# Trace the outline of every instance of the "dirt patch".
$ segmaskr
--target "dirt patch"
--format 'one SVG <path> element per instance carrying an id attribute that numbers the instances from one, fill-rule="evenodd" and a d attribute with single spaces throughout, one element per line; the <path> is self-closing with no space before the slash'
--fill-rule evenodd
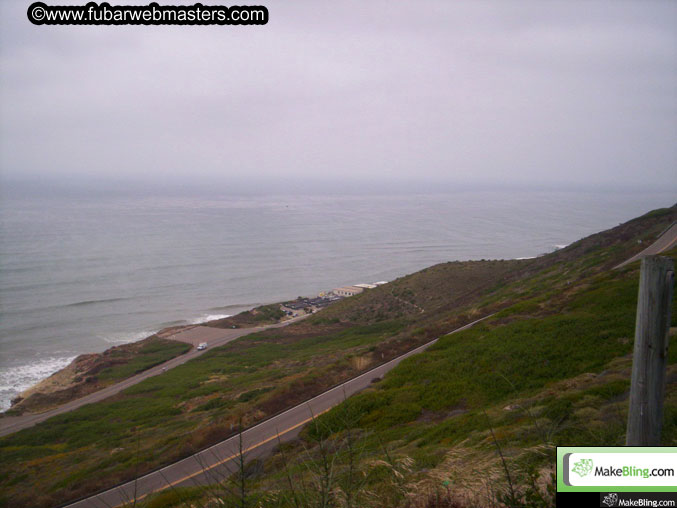
<path id="1" fill-rule="evenodd" d="M 204 326 L 194 326 L 189 328 L 180 331 L 180 332 L 170 336 L 171 340 L 174 340 L 190 344 L 194 347 L 196 347 L 201 343 L 210 343 L 210 342 L 223 337 L 225 332 L 217 328 L 213 328 Z"/>
<path id="2" fill-rule="evenodd" d="M 373 355 L 363 355 L 361 356 L 354 357 L 350 359 L 352 368 L 357 371 L 363 371 L 367 369 L 373 362 Z"/>

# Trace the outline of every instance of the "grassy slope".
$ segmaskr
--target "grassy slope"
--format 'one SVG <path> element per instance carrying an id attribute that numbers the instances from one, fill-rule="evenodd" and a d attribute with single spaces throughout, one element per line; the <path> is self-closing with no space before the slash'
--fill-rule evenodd
<path id="1" fill-rule="evenodd" d="M 245 311 L 231 317 L 215 320 L 203 323 L 203 326 L 219 328 L 242 328 L 260 326 L 266 324 L 271 324 L 279 322 L 285 315 L 281 309 L 279 304 L 269 304 L 260 306 L 248 311 Z"/>
<path id="2" fill-rule="evenodd" d="M 49 383 L 54 379 L 59 379 L 60 389 L 53 388 L 48 391 L 41 390 L 32 394 L 4 414 L 8 415 L 19 414 L 25 411 L 38 412 L 46 410 L 118 382 L 189 351 L 192 347 L 187 344 L 158 337 L 154 335 L 140 341 L 111 348 L 100 354 L 84 355 L 75 360 L 70 366 L 47 379 L 45 383 Z"/>
<path id="3" fill-rule="evenodd" d="M 369 348 L 396 333 L 402 325 L 391 322 L 350 328 L 298 324 L 292 331 L 281 329 L 248 336 L 221 348 L 215 348 L 199 358 L 138 384 L 103 402 L 86 406 L 0 440 L 0 479 L 5 497 L 12 499 L 12 506 L 44 506 L 132 477 L 135 470 L 146 470 L 193 452 L 230 434 L 231 424 L 237 424 L 240 419 L 247 425 L 265 416 L 267 410 L 281 409 L 278 404 L 299 402 L 295 397 L 307 397 L 299 387 L 315 392 L 321 391 L 341 377 L 353 375 L 357 372 L 348 355 Z"/>
<path id="4" fill-rule="evenodd" d="M 451 309 L 455 311 L 478 298 L 476 297 L 494 286 L 500 281 L 507 280 L 520 273 L 531 263 L 527 260 L 511 260 L 503 261 L 483 261 L 449 262 L 436 265 L 397 279 L 392 282 L 336 303 L 312 319 L 320 322 L 343 321 L 355 323 L 369 323 L 405 317 L 419 323 L 430 323 L 441 313 Z"/>
<path id="5" fill-rule="evenodd" d="M 141 383 L 119 396 L 54 419 L 0 441 L 0 481 L 7 500 L 11 496 L 14 505 L 41 506 L 83 493 L 130 476 L 135 469 L 145 470 L 213 442 L 229 433 L 230 425 L 243 417 L 245 424 L 283 408 L 373 364 L 383 353 L 391 356 L 482 314 L 506 309 L 483 327 L 442 339 L 432 351 L 405 362 L 376 389 L 359 396 L 321 419 L 322 428 L 336 430 L 337 413 L 354 414 L 354 422 L 365 430 L 367 445 L 374 445 L 374 432 L 389 445 L 416 456 L 416 465 L 429 468 L 444 460 L 444 448 L 479 431 L 479 441 L 486 440 L 486 420 L 478 411 L 484 409 L 502 426 L 522 425 L 523 418 L 502 410 L 505 401 L 541 396 L 543 407 L 563 415 L 581 401 L 543 394 L 550 384 L 590 370 L 598 370 L 629 351 L 633 313 L 629 311 L 636 285 L 633 269 L 607 274 L 605 269 L 640 249 L 637 238 L 651 239 L 677 216 L 674 208 L 583 240 L 559 252 L 531 261 L 449 263 L 438 265 L 334 305 L 304 323 L 245 337 L 168 373 Z M 623 368 L 619 365 L 613 381 L 623 382 Z"/>
<path id="6" fill-rule="evenodd" d="M 443 338 L 427 352 L 405 361 L 374 389 L 352 398 L 344 405 L 359 416 L 358 423 L 362 426 L 385 430 L 396 424 L 406 424 L 415 421 L 425 412 L 442 416 L 454 409 L 463 409 L 467 418 L 478 410 L 519 397 L 529 397 L 550 384 L 585 373 L 598 373 L 604 370 L 612 360 L 631 354 L 637 286 L 635 269 L 629 273 L 613 273 L 594 277 L 587 287 L 565 302 L 553 304 L 548 300 L 526 302 L 506 309 L 493 318 L 467 331 Z M 452 419 L 426 433 L 431 441 L 445 439 L 445 431 L 455 427 Z M 321 418 L 329 429 L 337 428 L 331 413 Z M 566 416 L 558 409 L 554 418 Z M 345 409 L 336 409 L 336 415 Z M 478 420 L 476 426 L 484 427 Z"/>
<path id="7" fill-rule="evenodd" d="M 493 482 L 492 490 L 505 489 L 506 481 L 499 466 L 492 431 L 507 458 L 514 479 L 526 484 L 530 473 L 552 469 L 554 445 L 621 445 L 624 441 L 639 263 L 616 272 L 605 269 L 616 264 L 621 246 L 636 243 L 636 238 L 622 230 L 620 235 L 597 235 L 571 246 L 578 255 L 546 268 L 531 277 L 511 283 L 486 296 L 482 305 L 489 307 L 509 297 L 523 300 L 470 330 L 442 338 L 431 350 L 405 361 L 376 386 L 352 398 L 320 418 L 306 431 L 303 452 L 287 452 L 285 460 L 305 466 L 291 469 L 292 473 L 312 484 L 312 455 L 306 452 L 330 436 L 333 443 L 345 443 L 347 429 L 363 437 L 351 445 L 362 452 L 361 464 L 351 467 L 366 474 L 364 506 L 395 506 L 428 490 L 440 489 L 446 480 L 460 496 L 473 497 L 486 487 L 482 482 Z M 673 445 L 677 444 L 677 348 L 671 348 L 662 442 Z M 277 491 L 268 504 L 293 505 L 285 479 L 270 466 L 271 474 L 258 479 L 262 491 Z M 336 456 L 334 478 L 339 498 L 348 468 L 345 450 Z M 661 211 L 628 225 L 642 237 L 658 230 L 653 220 L 661 215 Z M 392 462 L 407 464 L 406 471 L 389 468 L 384 472 L 372 466 L 385 456 L 385 447 Z M 673 309 L 673 326 L 677 321 L 677 304 Z M 494 502 L 494 498 L 475 501 L 484 504 Z M 677 260 L 677 249 L 667 254 Z M 280 464 L 279 454 L 269 462 Z M 662 218 L 674 219 L 663 212 Z"/>
<path id="8" fill-rule="evenodd" d="M 181 354 L 188 352 L 192 347 L 188 344 L 170 340 L 153 338 L 145 343 L 130 357 L 125 359 L 124 363 L 114 365 L 101 370 L 98 376 L 100 381 L 107 384 L 116 383 L 150 368 L 165 362 Z M 117 353 L 113 352 L 110 357 L 115 358 Z"/>

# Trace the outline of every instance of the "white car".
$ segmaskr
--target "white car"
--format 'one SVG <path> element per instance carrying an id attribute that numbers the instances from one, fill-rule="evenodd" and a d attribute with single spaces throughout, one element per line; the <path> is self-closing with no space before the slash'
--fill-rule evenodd
<path id="1" fill-rule="evenodd" d="M 207 344 L 206 342 L 202 342 L 204 343 L 200 343 L 197 347 L 197 350 L 203 350 L 207 348 Z"/>

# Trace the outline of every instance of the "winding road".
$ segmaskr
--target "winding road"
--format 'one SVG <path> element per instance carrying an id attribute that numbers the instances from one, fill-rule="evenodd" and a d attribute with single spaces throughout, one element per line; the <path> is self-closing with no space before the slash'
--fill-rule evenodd
<path id="1" fill-rule="evenodd" d="M 439 340 L 435 339 L 427 343 L 327 391 L 303 403 L 285 411 L 246 430 L 240 435 L 232 437 L 189 457 L 143 476 L 137 479 L 98 494 L 65 506 L 73 508 L 109 508 L 140 500 L 152 493 L 181 486 L 190 486 L 211 484 L 221 482 L 238 469 L 241 456 L 246 462 L 255 458 L 262 457 L 271 452 L 278 443 L 290 440 L 297 436 L 304 425 L 318 415 L 327 411 L 349 397 L 370 385 L 375 378 L 380 378 L 404 359 L 423 351 Z M 464 330 L 489 317 L 485 316 L 451 332 L 455 333 Z"/>

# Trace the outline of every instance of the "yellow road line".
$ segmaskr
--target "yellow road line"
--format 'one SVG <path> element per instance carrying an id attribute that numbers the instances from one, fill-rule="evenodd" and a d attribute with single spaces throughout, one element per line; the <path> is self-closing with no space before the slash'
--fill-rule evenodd
<path id="1" fill-rule="evenodd" d="M 142 495 L 135 498 L 136 501 L 141 500 L 151 494 L 159 492 L 183 482 L 208 471 L 218 466 L 252 450 L 277 438 L 307 423 L 317 417 L 327 412 L 333 408 L 328 408 L 305 420 L 292 426 L 282 432 L 277 432 L 276 435 L 270 437 L 245 449 L 241 452 L 230 456 L 208 467 L 204 468 L 204 467 L 199 471 L 186 476 L 173 482 L 169 483 L 162 487 L 154 491 Z M 129 503 L 124 503 L 113 507 L 116 508 L 127 505 Z"/>

